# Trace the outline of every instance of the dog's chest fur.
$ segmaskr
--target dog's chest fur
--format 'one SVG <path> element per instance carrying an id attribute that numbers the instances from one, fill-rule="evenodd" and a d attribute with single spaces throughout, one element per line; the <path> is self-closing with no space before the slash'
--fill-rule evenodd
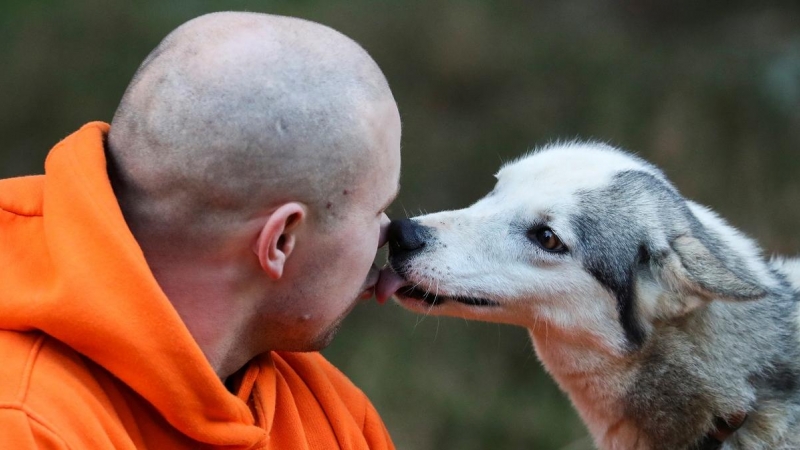
<path id="1" fill-rule="evenodd" d="M 560 339 L 556 330 L 543 330 L 538 327 L 530 333 L 538 357 L 562 389 L 568 393 L 572 402 L 589 428 L 592 435 L 608 449 L 619 448 L 636 449 L 630 444 L 635 442 L 636 429 L 633 423 L 625 417 L 625 408 L 623 400 L 633 382 L 633 374 L 621 359 L 611 358 L 595 350 L 597 336 L 588 337 L 581 346 L 581 340 L 567 343 Z"/>
<path id="2" fill-rule="evenodd" d="M 725 443 L 724 449 L 763 449 L 800 448 L 800 353 L 798 349 L 798 307 L 792 289 L 761 301 L 740 304 L 714 303 L 679 322 L 659 327 L 641 348 L 626 354 L 613 351 L 613 346 L 596 342 L 603 337 L 596 335 L 580 337 L 540 325 L 531 334 L 538 356 L 560 386 L 568 394 L 598 444 L 605 449 L 705 449 L 697 443 L 713 429 L 715 418 L 730 417 L 742 411 L 749 412 L 746 424 Z"/>

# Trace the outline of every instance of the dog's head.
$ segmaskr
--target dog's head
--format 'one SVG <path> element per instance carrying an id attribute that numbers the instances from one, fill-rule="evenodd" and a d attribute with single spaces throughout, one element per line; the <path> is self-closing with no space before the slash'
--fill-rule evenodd
<path id="1" fill-rule="evenodd" d="M 389 229 L 390 266 L 399 277 L 384 276 L 383 295 L 395 291 L 402 306 L 417 312 L 516 324 L 532 328 L 539 319 L 566 329 L 590 328 L 623 347 L 639 346 L 656 325 L 677 319 L 714 299 L 737 301 L 762 298 L 775 282 L 754 243 L 705 208 L 684 199 L 657 168 L 638 158 L 599 143 L 573 143 L 564 145 L 552 145 L 504 166 L 498 173 L 495 189 L 469 208 L 436 213 L 394 222 Z"/>

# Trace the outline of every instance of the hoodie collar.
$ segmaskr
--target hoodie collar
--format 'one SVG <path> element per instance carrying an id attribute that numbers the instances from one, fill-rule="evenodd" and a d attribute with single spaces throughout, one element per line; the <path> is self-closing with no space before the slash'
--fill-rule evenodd
<path id="1" fill-rule="evenodd" d="M 172 426 L 197 441 L 224 446 L 248 447 L 266 438 L 266 431 L 253 425 L 255 420 L 247 403 L 227 391 L 154 278 L 141 250 L 126 224 L 108 178 L 104 144 L 109 125 L 93 121 L 58 144 L 46 158 L 42 208 L 43 251 L 30 256 L 7 275 L 0 274 L 0 284 L 10 283 L 18 288 L 0 309 L 0 328 L 22 330 L 37 329 L 63 342 L 103 367 L 150 402 Z M 36 279 L 35 285 L 18 280 Z"/>

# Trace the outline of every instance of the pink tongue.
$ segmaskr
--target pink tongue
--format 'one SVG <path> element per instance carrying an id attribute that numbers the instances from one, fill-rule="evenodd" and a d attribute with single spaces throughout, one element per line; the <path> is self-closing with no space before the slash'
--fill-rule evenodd
<path id="1" fill-rule="evenodd" d="M 381 304 L 385 303 L 398 289 L 408 284 L 408 281 L 407 281 L 395 273 L 392 269 L 387 267 L 381 270 L 379 280 L 375 289 L 375 294 L 377 302 Z"/>

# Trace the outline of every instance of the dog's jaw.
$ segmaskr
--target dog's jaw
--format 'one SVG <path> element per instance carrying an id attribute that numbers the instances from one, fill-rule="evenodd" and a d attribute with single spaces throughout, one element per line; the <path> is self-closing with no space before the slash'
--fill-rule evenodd
<path id="1" fill-rule="evenodd" d="M 443 315 L 475 320 L 498 322 L 511 322 L 506 318 L 507 314 L 503 304 L 491 299 L 453 293 L 443 290 L 438 287 L 425 287 L 422 283 L 400 277 L 392 268 L 388 267 L 383 269 L 381 280 L 385 280 L 377 289 L 378 301 L 384 301 L 393 296 L 402 307 L 416 313 L 430 315 Z M 524 326 L 523 322 L 513 324 Z"/>

